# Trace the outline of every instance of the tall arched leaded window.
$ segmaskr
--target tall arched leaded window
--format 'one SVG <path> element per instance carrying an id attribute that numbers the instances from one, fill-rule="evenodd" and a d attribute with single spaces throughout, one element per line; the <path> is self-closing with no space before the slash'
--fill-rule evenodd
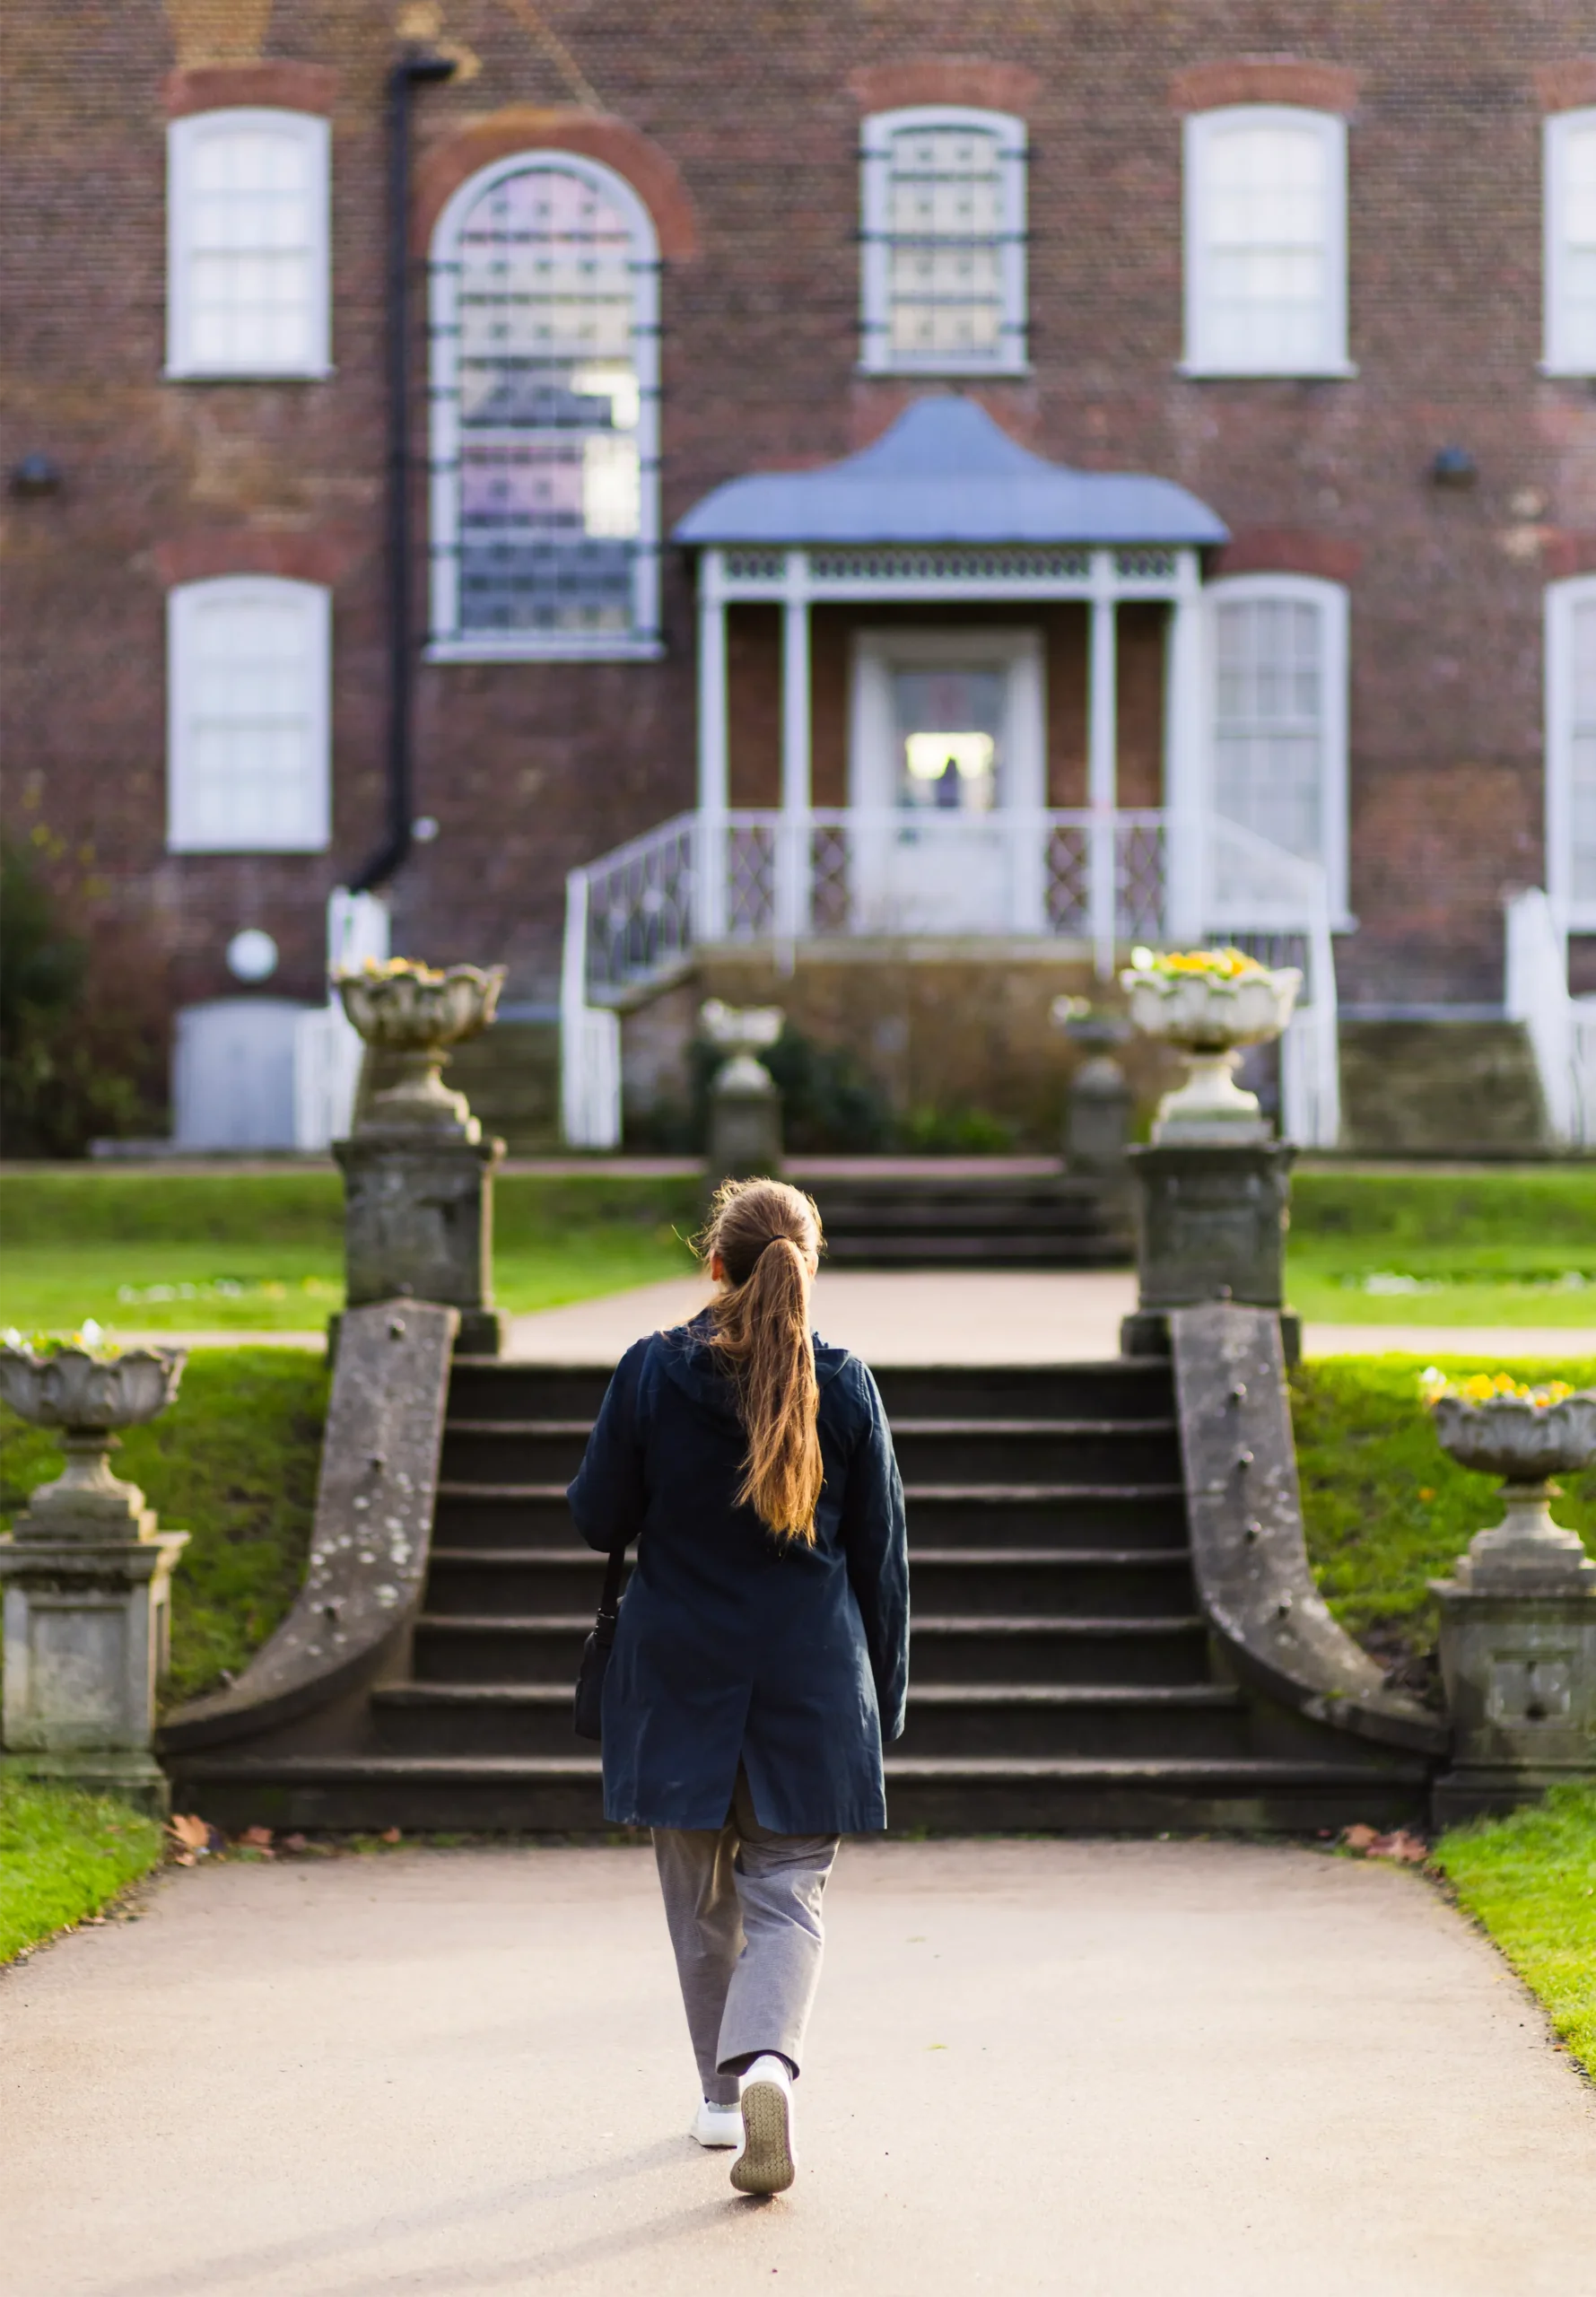
<path id="1" fill-rule="evenodd" d="M 1208 623 L 1210 799 L 1214 811 L 1293 854 L 1323 866 L 1332 921 L 1346 914 L 1347 901 L 1347 593 L 1336 582 L 1289 573 L 1262 573 L 1218 579 L 1203 592 Z"/>
<path id="2" fill-rule="evenodd" d="M 1193 115 L 1184 122 L 1185 350 L 1182 364 L 1188 372 L 1220 376 L 1330 376 L 1349 374 L 1347 337 L 1346 122 L 1338 116 L 1295 107 L 1244 105 Z"/>
<path id="3" fill-rule="evenodd" d="M 432 657 L 447 659 L 626 658 L 658 652 L 658 249 L 651 220 L 635 191 L 615 171 L 578 155 L 542 150 L 496 162 L 458 189 L 439 220 L 432 252 Z"/>

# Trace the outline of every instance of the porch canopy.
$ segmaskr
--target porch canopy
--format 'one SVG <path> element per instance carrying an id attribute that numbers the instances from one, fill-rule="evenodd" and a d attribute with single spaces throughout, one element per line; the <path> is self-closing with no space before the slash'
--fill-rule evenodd
<path id="1" fill-rule="evenodd" d="M 795 833 L 812 814 L 809 612 L 815 603 L 1029 603 L 1077 599 L 1089 606 L 1087 798 L 1106 832 L 1117 803 L 1116 608 L 1122 600 L 1164 600 L 1170 606 L 1165 669 L 1164 795 L 1172 824 L 1200 808 L 1199 550 L 1229 538 L 1221 519 L 1185 488 L 1153 475 L 1086 472 L 1049 461 L 1012 441 L 974 400 L 951 392 L 920 397 L 868 449 L 815 470 L 750 475 L 716 487 L 676 525 L 673 539 L 700 553 L 698 813 L 709 829 L 729 813 L 726 609 L 741 601 L 775 603 L 783 608 L 781 812 Z M 1112 938 L 1112 869 L 1103 869 L 1095 895 L 1097 939 Z M 701 922 L 712 934 L 720 920 L 708 913 Z"/>

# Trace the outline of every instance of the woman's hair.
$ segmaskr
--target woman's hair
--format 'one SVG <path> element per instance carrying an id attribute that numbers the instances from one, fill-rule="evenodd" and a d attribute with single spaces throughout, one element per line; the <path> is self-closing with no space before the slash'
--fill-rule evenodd
<path id="1" fill-rule="evenodd" d="M 818 1210 L 810 1198 L 784 1183 L 763 1178 L 727 1182 L 717 1191 L 697 1246 L 705 1266 L 718 1254 L 725 1270 L 725 1288 L 712 1304 L 713 1341 L 731 1374 L 748 1445 L 737 1502 L 752 1505 L 766 1526 L 780 1534 L 813 1543 L 815 1514 L 824 1479 L 817 1426 L 819 1397 L 808 1314 L 807 1280 L 824 1243 Z"/>

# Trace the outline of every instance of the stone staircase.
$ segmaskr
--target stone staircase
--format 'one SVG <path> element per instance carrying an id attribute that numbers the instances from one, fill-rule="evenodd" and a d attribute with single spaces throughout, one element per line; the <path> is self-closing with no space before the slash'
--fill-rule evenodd
<path id="1" fill-rule="evenodd" d="M 1502 1157 L 1539 1151 L 1547 1141 L 1546 1119 L 1534 1055 L 1522 1023 L 1487 1019 L 1433 1020 L 1365 1019 L 1343 1016 L 1339 1028 L 1344 1148 L 1365 1154 Z"/>
<path id="2" fill-rule="evenodd" d="M 1074 1269 L 1129 1265 L 1133 1253 L 1128 1192 L 1089 1179 L 1068 1176 L 1039 1161 L 1033 1169 L 981 1171 L 969 1163 L 939 1171 L 933 1166 L 886 1160 L 879 1172 L 805 1177 L 794 1160 L 794 1177 L 811 1189 L 821 1210 L 827 1242 L 827 1266 L 860 1269 Z"/>
<path id="3" fill-rule="evenodd" d="M 908 1730 L 886 1758 L 893 1825 L 963 1831 L 1001 1830 L 1308 1829 L 1413 1818 L 1425 1804 L 1426 1762 L 1311 1721 L 1224 1676 L 1194 1594 L 1172 1374 L 1167 1362 L 1122 1360 L 1050 1367 L 888 1370 L 880 1375 L 908 1494 L 914 1626 Z M 456 1358 L 451 1378 L 430 1564 L 406 1665 L 344 1713 L 332 1745 L 325 1730 L 283 1751 L 191 1752 L 172 1763 L 177 1804 L 231 1824 L 563 1830 L 602 1827 L 599 1755 L 571 1729 L 571 1685 L 603 1567 L 574 1537 L 563 1498 L 606 1382 L 603 1370 Z"/>

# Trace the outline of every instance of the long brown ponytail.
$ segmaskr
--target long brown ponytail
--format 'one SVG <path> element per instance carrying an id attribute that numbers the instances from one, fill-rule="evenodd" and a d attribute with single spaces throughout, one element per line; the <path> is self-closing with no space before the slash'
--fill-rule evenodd
<path id="1" fill-rule="evenodd" d="M 808 1286 L 823 1242 L 819 1216 L 812 1200 L 787 1183 L 767 1179 L 726 1182 L 716 1193 L 697 1247 L 706 1266 L 718 1255 L 725 1271 L 725 1288 L 713 1302 L 714 1341 L 733 1377 L 748 1446 L 737 1502 L 751 1505 L 769 1529 L 813 1544 L 815 1514 L 824 1479 L 817 1426 L 819 1398 L 808 1314 Z"/>

